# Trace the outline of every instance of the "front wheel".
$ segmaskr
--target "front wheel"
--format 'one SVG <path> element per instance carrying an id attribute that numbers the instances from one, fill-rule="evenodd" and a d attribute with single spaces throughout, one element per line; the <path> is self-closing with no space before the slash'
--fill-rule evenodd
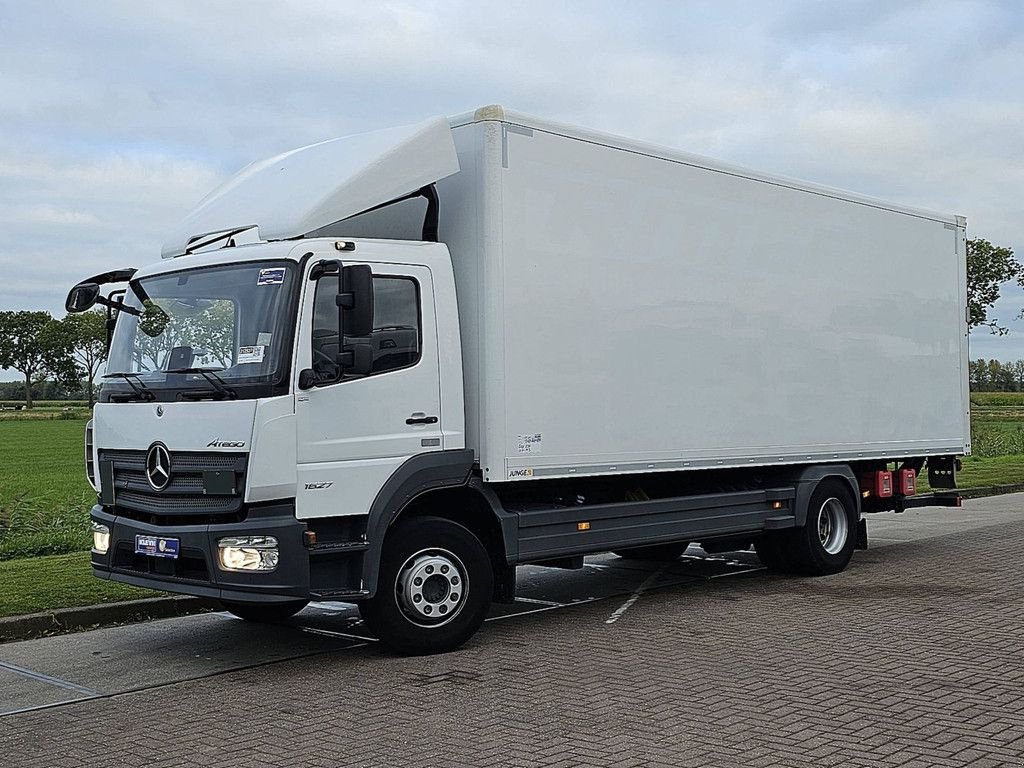
<path id="1" fill-rule="evenodd" d="M 419 517 L 401 521 L 388 533 L 379 572 L 377 593 L 373 598 L 358 605 L 366 626 L 389 648 L 404 654 L 428 654 L 452 650 L 462 645 L 478 630 L 485 618 L 491 602 L 494 576 L 490 556 L 478 537 L 462 525 L 446 519 L 434 517 Z"/>
<path id="2" fill-rule="evenodd" d="M 258 623 L 276 623 L 286 620 L 302 610 L 309 602 L 305 600 L 294 600 L 286 602 L 274 603 L 221 601 L 223 608 L 234 615 L 245 620 Z"/>

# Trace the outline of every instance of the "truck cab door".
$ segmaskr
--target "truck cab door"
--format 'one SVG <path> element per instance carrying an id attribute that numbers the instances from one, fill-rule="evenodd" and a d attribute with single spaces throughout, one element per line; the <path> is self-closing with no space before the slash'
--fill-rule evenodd
<path id="1" fill-rule="evenodd" d="M 345 340 L 345 346 L 369 345 L 370 372 L 344 376 L 340 381 L 303 390 L 297 387 L 298 371 L 312 366 L 315 357 L 335 357 L 338 351 L 337 331 L 336 279 L 304 280 L 295 369 L 297 448 L 297 518 L 366 514 L 381 487 L 400 465 L 414 455 L 443 449 L 438 352 L 433 283 L 429 269 L 420 265 L 370 264 L 373 275 L 374 307 L 373 330 L 369 337 Z"/>

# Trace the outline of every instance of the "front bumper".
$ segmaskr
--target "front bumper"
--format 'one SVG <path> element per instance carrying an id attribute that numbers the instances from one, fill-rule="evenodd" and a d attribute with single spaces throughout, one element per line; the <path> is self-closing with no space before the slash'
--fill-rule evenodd
<path id="1" fill-rule="evenodd" d="M 91 510 L 92 520 L 110 528 L 110 546 L 106 554 L 92 553 L 93 573 L 99 577 L 138 586 L 223 600 L 270 603 L 310 598 L 309 554 L 302 540 L 306 525 L 295 518 L 293 504 L 284 503 L 251 509 L 244 521 L 233 523 L 164 526 L 149 524 L 105 511 L 99 504 Z M 229 572 L 218 569 L 217 540 L 227 536 L 274 536 L 278 541 L 280 556 L 278 567 L 270 572 Z M 135 555 L 135 538 L 138 534 L 176 538 L 181 542 L 177 559 Z"/>

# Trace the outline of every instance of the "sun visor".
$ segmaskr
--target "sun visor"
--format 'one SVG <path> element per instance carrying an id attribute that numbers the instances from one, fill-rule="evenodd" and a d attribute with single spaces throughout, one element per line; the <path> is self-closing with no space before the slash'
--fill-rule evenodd
<path id="1" fill-rule="evenodd" d="M 211 234 L 257 227 L 260 239 L 268 241 L 296 237 L 391 201 L 458 172 L 459 165 L 448 119 L 439 117 L 421 123 L 334 139 L 307 146 L 249 165 L 204 198 L 175 229 L 162 248 L 163 259 L 182 255 L 190 243 Z"/>

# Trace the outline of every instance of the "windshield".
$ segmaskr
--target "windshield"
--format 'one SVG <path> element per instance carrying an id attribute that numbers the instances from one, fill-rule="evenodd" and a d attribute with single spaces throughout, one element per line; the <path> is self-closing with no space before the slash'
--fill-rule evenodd
<path id="1" fill-rule="evenodd" d="M 253 262 L 180 271 L 133 280 L 125 297 L 126 310 L 119 313 L 107 365 L 108 382 L 118 386 L 130 386 L 132 382 L 117 374 L 138 374 L 131 379 L 149 389 L 208 390 L 222 396 L 239 384 L 278 384 L 287 372 L 291 338 L 295 265 L 290 262 Z M 215 371 L 216 376 L 204 375 L 201 371 Z"/>

